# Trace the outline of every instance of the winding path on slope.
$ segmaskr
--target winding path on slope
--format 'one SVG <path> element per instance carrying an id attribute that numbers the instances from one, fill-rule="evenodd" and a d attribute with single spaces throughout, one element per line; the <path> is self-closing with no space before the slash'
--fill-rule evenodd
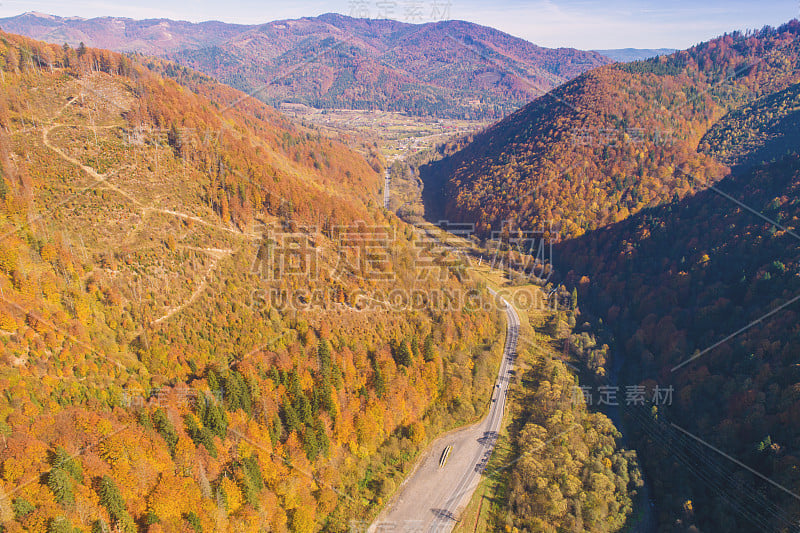
<path id="1" fill-rule="evenodd" d="M 501 427 L 509 381 L 515 360 L 520 320 L 514 308 L 490 289 L 501 307 L 505 306 L 507 321 L 505 346 L 497 378 L 494 386 L 489 412 L 480 422 L 444 435 L 434 441 L 419 460 L 414 470 L 401 486 L 396 494 L 367 531 L 373 532 L 388 531 L 421 532 L 448 532 L 453 529 L 460 513 L 468 503 L 479 482 L 482 473 L 493 451 Z M 444 467 L 439 466 L 441 454 L 448 445 L 453 447 Z"/>

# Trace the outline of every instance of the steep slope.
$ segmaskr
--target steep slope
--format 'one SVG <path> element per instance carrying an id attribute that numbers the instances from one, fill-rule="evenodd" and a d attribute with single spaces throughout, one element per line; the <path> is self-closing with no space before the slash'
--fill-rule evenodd
<path id="1" fill-rule="evenodd" d="M 513 220 L 533 230 L 552 223 L 565 238 L 623 219 L 645 207 L 657 205 L 712 183 L 726 174 L 726 167 L 697 147 L 706 132 L 728 112 L 773 92 L 783 90 L 799 79 L 800 22 L 794 21 L 778 29 L 767 28 L 755 33 L 727 35 L 682 52 L 642 62 L 606 66 L 584 74 L 541 97 L 475 137 L 443 149 L 452 155 L 422 170 L 432 217 L 444 216 L 452 220 L 477 222 L 484 235 L 505 220 Z"/>
<path id="2" fill-rule="evenodd" d="M 792 530 L 800 514 L 797 495 L 800 484 L 800 432 L 796 429 L 800 410 L 798 359 L 797 299 L 800 292 L 800 238 L 799 234 L 800 153 L 794 109 L 798 84 L 765 96 L 726 115 L 703 139 L 706 150 L 737 165 L 733 174 L 706 191 L 639 213 L 620 223 L 564 243 L 556 249 L 565 282 L 578 286 L 581 307 L 605 323 L 623 381 L 652 388 L 655 384 L 674 387 L 673 403 L 648 413 L 629 410 L 628 427 L 653 484 L 660 520 L 665 528 L 738 531 Z"/>
<path id="3" fill-rule="evenodd" d="M 800 84 L 795 84 L 783 90 L 765 95 L 751 103 L 729 112 L 704 135 L 699 148 L 728 165 L 746 166 L 755 164 L 784 156 L 788 152 L 794 152 L 800 144 Z"/>
<path id="4" fill-rule="evenodd" d="M 192 71 L 166 63 L 153 63 L 153 69 L 115 53 L 92 49 L 75 51 L 0 32 L 0 422 L 0 528 L 4 531 L 283 531 L 348 530 L 350 519 L 367 519 L 408 468 L 429 435 L 476 417 L 488 400 L 502 342 L 498 313 L 473 298 L 468 305 L 404 307 L 388 293 L 482 290 L 464 278 L 458 264 L 449 260 L 428 280 L 414 269 L 419 245 L 411 228 L 376 207 L 380 176 L 361 156 L 307 129 L 294 126 L 268 106 Z"/>
<path id="5" fill-rule="evenodd" d="M 493 29 L 457 20 L 423 24 L 408 24 L 390 20 L 357 19 L 335 14 L 276 22 L 255 26 L 235 26 L 209 22 L 196 25 L 166 20 L 95 19 L 85 20 L 28 14 L 0 20 L 1 27 L 57 44 L 66 42 L 74 46 L 80 41 L 112 49 L 164 56 L 206 73 L 245 92 L 252 92 L 268 103 L 299 102 L 318 107 L 396 110 L 414 114 L 478 118 L 503 116 L 533 98 L 591 68 L 611 62 L 600 54 L 572 49 L 546 49 Z"/>
<path id="6" fill-rule="evenodd" d="M 797 234 L 800 163 L 796 155 L 721 181 L 716 187 L 735 201 L 711 190 L 640 213 L 623 222 L 567 242 L 556 250 L 561 264 L 570 271 L 568 281 L 578 286 L 581 309 L 600 318 L 613 338 L 607 339 L 620 363 L 623 383 L 675 388 L 672 404 L 652 413 L 631 412 L 626 428 L 652 481 L 661 523 L 670 527 L 695 525 L 701 530 L 752 531 L 779 530 L 796 521 L 800 511 L 797 500 L 782 489 L 797 493 L 800 483 L 798 472 L 800 435 L 797 431 L 800 381 L 797 366 L 798 343 L 796 298 L 800 292 L 797 273 L 800 257 Z M 715 452 L 713 446 L 778 484 L 776 488 Z M 709 444 L 698 444 L 669 426 L 670 422 Z M 736 204 L 741 202 L 779 224 L 775 226 Z"/>

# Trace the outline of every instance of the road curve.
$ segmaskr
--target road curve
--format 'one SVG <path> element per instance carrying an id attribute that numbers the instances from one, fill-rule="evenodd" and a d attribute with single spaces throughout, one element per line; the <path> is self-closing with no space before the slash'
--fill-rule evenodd
<path id="1" fill-rule="evenodd" d="M 505 347 L 497 378 L 493 390 L 489 413 L 478 423 L 447 434 L 435 440 L 419 460 L 414 470 L 368 530 L 370 532 L 448 532 L 453 529 L 463 508 L 467 505 L 478 484 L 481 475 L 492 453 L 501 426 L 510 377 L 513 370 L 520 322 L 517 313 L 505 300 L 490 289 L 498 304 L 506 309 L 507 321 Z M 453 447 L 444 467 L 440 467 L 441 454 L 449 444 Z"/>

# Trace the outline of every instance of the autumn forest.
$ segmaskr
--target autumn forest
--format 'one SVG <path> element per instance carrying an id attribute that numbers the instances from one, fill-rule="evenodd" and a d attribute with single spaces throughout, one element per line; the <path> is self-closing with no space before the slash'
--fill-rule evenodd
<path id="1" fill-rule="evenodd" d="M 620 63 L 593 51 L 540 47 L 497 30 L 458 20 L 415 24 L 331 14 L 259 25 L 65 18 L 33 13 L 2 20 L 0 47 L 0 533 L 410 531 L 605 532 L 796 531 L 800 518 L 800 331 L 797 322 L 800 285 L 800 22 L 732 32 L 670 54 Z M 380 522 L 410 498 L 419 509 L 404 523 Z M 299 118 L 282 113 L 288 106 L 319 111 Z M 372 130 L 346 126 L 355 117 L 375 121 Z M 481 424 L 496 419 L 499 430 L 480 433 Z M 453 495 L 441 509 L 432 505 L 439 494 Z M 401 132 L 390 112 L 409 120 Z"/>

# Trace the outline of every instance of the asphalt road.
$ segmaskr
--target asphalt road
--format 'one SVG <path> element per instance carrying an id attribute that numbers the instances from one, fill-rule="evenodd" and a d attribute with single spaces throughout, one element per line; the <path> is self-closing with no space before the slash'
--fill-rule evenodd
<path id="1" fill-rule="evenodd" d="M 420 459 L 414 470 L 368 530 L 370 532 L 448 532 L 452 530 L 476 488 L 482 473 L 493 451 L 502 421 L 509 381 L 515 360 L 519 325 L 519 318 L 516 311 L 501 298 L 500 305 L 506 306 L 507 322 L 506 340 L 502 360 L 494 387 L 489 412 L 483 420 L 475 424 L 447 434 L 435 440 Z M 453 446 L 445 467 L 440 467 L 440 459 L 444 450 L 449 445 Z"/>
<path id="2" fill-rule="evenodd" d="M 389 208 L 390 198 L 390 190 L 391 180 L 389 168 L 385 169 L 384 184 L 384 206 L 387 210 Z"/>

